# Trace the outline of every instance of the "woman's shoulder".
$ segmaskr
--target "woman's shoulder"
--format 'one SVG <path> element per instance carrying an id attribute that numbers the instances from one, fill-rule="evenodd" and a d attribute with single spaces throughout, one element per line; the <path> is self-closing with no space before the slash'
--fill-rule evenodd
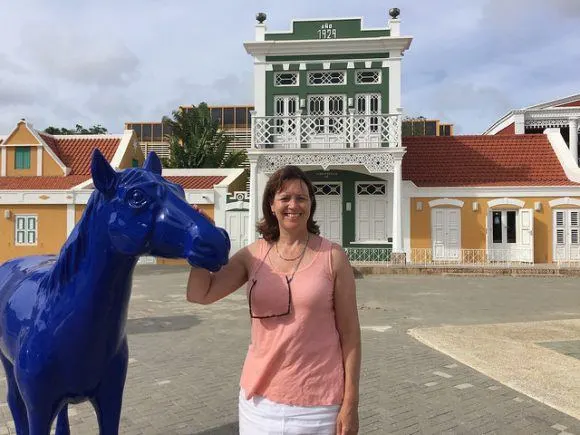
<path id="1" fill-rule="evenodd" d="M 329 252 L 336 251 L 343 251 L 343 249 L 341 245 L 326 238 L 320 235 L 316 235 L 314 236 L 313 237 L 313 241 L 314 240 L 318 239 L 319 241 L 316 245 L 320 247 L 321 250 L 331 251 Z"/>
<path id="2" fill-rule="evenodd" d="M 252 244 L 247 245 L 245 249 L 248 255 L 252 257 L 260 257 L 265 248 L 266 249 L 269 244 L 267 241 L 262 238 L 258 238 L 258 239 L 251 243 Z"/>

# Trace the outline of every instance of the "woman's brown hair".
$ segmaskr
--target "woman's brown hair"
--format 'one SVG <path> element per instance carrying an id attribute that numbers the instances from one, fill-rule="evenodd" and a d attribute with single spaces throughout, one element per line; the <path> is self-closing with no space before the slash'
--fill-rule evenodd
<path id="1" fill-rule="evenodd" d="M 320 232 L 319 227 L 313 219 L 316 209 L 316 202 L 313 184 L 301 169 L 292 165 L 288 165 L 277 170 L 269 179 L 265 187 L 263 196 L 262 207 L 263 217 L 257 225 L 257 230 L 267 242 L 274 242 L 278 240 L 280 235 L 279 225 L 276 217 L 272 213 L 271 208 L 275 195 L 282 187 L 285 182 L 291 180 L 301 180 L 306 184 L 311 202 L 310 215 L 307 222 L 307 229 L 309 233 L 319 235 Z"/>

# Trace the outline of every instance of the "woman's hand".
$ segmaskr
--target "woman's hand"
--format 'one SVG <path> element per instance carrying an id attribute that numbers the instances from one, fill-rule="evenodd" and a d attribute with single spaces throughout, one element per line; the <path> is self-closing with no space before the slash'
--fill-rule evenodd
<path id="1" fill-rule="evenodd" d="M 356 406 L 350 406 L 343 404 L 338 414 L 337 418 L 336 431 L 336 435 L 357 435 L 359 430 L 358 409 Z"/>

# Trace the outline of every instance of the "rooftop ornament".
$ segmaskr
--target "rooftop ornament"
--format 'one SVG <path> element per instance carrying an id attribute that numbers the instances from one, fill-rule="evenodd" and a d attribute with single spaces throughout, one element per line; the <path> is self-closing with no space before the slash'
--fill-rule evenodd
<path id="1" fill-rule="evenodd" d="M 266 20 L 267 16 L 265 13 L 261 12 L 256 15 L 256 20 L 257 20 L 259 24 L 264 24 L 262 23 Z"/>
<path id="2" fill-rule="evenodd" d="M 397 19 L 400 14 L 400 9 L 398 8 L 391 8 L 389 11 L 389 15 L 390 15 L 392 19 Z"/>

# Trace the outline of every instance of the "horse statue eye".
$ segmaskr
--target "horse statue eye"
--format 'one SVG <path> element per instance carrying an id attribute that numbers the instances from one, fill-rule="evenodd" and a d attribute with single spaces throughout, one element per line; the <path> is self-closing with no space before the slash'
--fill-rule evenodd
<path id="1" fill-rule="evenodd" d="M 147 199 L 144 193 L 140 190 L 134 189 L 136 190 L 131 191 L 128 196 L 128 201 L 131 206 L 135 207 L 139 207 L 143 206 L 146 202 Z"/>

